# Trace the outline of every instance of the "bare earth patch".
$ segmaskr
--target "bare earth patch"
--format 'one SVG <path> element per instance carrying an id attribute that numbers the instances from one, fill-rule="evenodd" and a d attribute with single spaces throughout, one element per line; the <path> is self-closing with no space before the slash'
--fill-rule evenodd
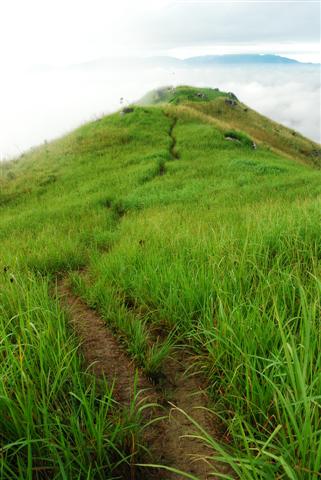
<path id="1" fill-rule="evenodd" d="M 98 376 L 103 376 L 111 382 L 115 381 L 114 394 L 117 400 L 124 405 L 129 404 L 134 394 L 134 378 L 137 371 L 137 388 L 140 390 L 150 390 L 151 394 L 152 386 L 128 356 L 115 337 L 107 327 L 106 323 L 94 310 L 90 308 L 78 297 L 73 294 L 66 281 L 61 281 L 58 286 L 58 291 L 61 297 L 63 304 L 68 308 L 71 318 L 72 326 L 81 341 L 81 350 L 91 372 Z"/>

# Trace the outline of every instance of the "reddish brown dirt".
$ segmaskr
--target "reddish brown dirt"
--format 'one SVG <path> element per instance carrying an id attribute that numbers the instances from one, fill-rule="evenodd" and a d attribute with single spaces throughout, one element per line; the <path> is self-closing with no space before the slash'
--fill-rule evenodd
<path id="1" fill-rule="evenodd" d="M 189 359 L 186 353 L 177 353 L 168 359 L 164 368 L 165 380 L 161 389 L 153 386 L 128 356 L 113 334 L 109 330 L 105 322 L 95 311 L 91 309 L 78 297 L 73 294 L 66 281 L 61 281 L 58 285 L 58 290 L 62 303 L 69 310 L 73 328 L 81 340 L 82 352 L 91 372 L 98 376 L 103 376 L 111 382 L 115 382 L 114 391 L 116 399 L 124 406 L 128 405 L 134 393 L 134 379 L 137 374 L 137 388 L 144 391 L 144 396 L 150 401 L 156 401 L 164 407 L 164 411 L 155 410 L 149 414 L 164 415 L 164 420 L 155 423 L 145 430 L 145 436 L 144 440 L 151 452 L 151 457 L 144 459 L 146 463 L 166 465 L 193 475 L 200 480 L 214 480 L 218 477 L 210 472 L 231 473 L 223 464 L 205 462 L 203 458 L 213 453 L 200 440 L 185 437 L 196 432 L 193 424 L 179 409 L 195 419 L 209 434 L 218 439 L 223 437 L 223 433 L 212 415 L 205 410 L 209 405 L 208 397 L 204 391 L 204 381 L 199 375 L 191 373 Z M 149 469 L 145 468 L 136 472 L 135 480 L 183 480 L 183 476 L 160 469 Z"/>
<path id="2" fill-rule="evenodd" d="M 218 439 L 223 437 L 222 426 L 207 409 L 210 405 L 208 396 L 204 390 L 205 386 L 204 379 L 191 368 L 190 360 L 187 354 L 178 352 L 175 357 L 168 360 L 164 368 L 165 379 L 164 391 L 169 408 L 168 417 L 163 422 L 163 433 L 161 441 L 160 451 L 166 452 L 166 462 L 180 470 L 193 475 L 201 480 L 214 480 L 218 478 L 213 472 L 231 474 L 231 470 L 227 468 L 222 464 L 207 461 L 205 457 L 213 455 L 213 451 L 198 439 L 185 437 L 188 435 L 199 434 L 196 428 L 188 417 L 192 418 L 207 432 L 214 438 Z M 166 480 L 177 480 L 183 477 L 172 473 L 166 476 Z"/>
<path id="3" fill-rule="evenodd" d="M 92 309 L 87 306 L 81 299 L 73 294 L 66 281 L 61 281 L 58 286 L 58 292 L 64 305 L 68 308 L 71 318 L 72 326 L 81 341 L 81 350 L 90 371 L 97 376 L 103 376 L 112 383 L 114 381 L 114 397 L 122 404 L 129 404 L 134 394 L 134 383 L 135 375 L 137 375 L 137 389 L 145 391 L 147 395 L 154 395 L 153 387 L 126 354 L 114 336 L 106 326 L 106 322 Z"/>

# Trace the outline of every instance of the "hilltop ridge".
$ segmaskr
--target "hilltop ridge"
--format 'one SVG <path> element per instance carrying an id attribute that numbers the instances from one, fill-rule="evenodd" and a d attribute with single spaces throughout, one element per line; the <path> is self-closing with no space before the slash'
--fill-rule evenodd
<path id="1" fill-rule="evenodd" d="M 267 148 L 271 148 L 293 158 L 299 159 L 318 168 L 321 167 L 321 152 L 320 145 L 292 129 L 286 127 L 258 113 L 244 104 L 231 92 L 224 92 L 216 88 L 201 88 L 185 86 L 174 87 L 170 86 L 153 90 L 145 95 L 137 104 L 155 105 L 166 103 L 177 105 L 185 104 L 187 108 L 192 108 L 201 115 L 203 121 L 213 122 L 217 128 L 223 129 L 233 128 L 241 130 L 251 135 L 256 142 Z"/>

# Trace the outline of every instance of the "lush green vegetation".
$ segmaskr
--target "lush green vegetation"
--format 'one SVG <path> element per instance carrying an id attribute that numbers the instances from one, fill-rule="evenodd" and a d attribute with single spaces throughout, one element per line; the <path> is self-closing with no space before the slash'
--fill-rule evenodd
<path id="1" fill-rule="evenodd" d="M 205 442 L 213 446 L 213 455 L 225 459 L 241 479 L 319 479 L 321 468 L 321 336 L 320 332 L 321 290 L 321 233 L 320 214 L 321 198 L 320 147 L 299 135 L 264 118 L 239 103 L 234 108 L 225 102 L 228 95 L 208 89 L 199 97 L 203 90 L 184 87 L 169 91 L 171 96 L 155 100 L 171 104 L 135 106 L 133 113 L 111 115 L 84 126 L 60 140 L 45 145 L 2 167 L 0 201 L 1 266 L 10 268 L 1 274 L 0 347 L 0 478 L 107 478 L 126 459 L 130 462 L 133 435 L 139 443 L 139 413 L 121 411 L 114 402 L 110 385 L 101 386 L 87 373 L 65 319 L 66 315 L 54 295 L 55 276 L 69 273 L 76 291 L 95 307 L 119 335 L 129 351 L 154 379 L 160 374 L 163 360 L 177 342 L 184 343 L 208 378 L 214 413 L 226 424 L 231 442 L 227 446 L 201 432 Z M 173 136 L 179 159 L 172 156 Z M 236 133 L 240 142 L 225 140 Z M 153 334 L 161 329 L 162 337 Z M 87 266 L 86 274 L 78 271 Z"/>
<path id="2" fill-rule="evenodd" d="M 87 478 L 103 479 L 124 470 L 121 465 L 126 464 L 132 453 L 132 434 L 139 439 L 139 411 L 122 412 L 116 409 L 112 393 L 112 385 L 108 385 L 101 380 L 97 382 L 94 377 L 85 372 L 77 352 L 77 342 L 67 329 L 65 316 L 58 304 L 48 292 L 49 279 L 30 275 L 16 276 L 14 282 L 1 282 L 1 343 L 0 347 L 1 369 L 0 396 L 0 442 L 1 448 L 0 479 Z"/>
<path id="3" fill-rule="evenodd" d="M 166 103 L 170 103 L 176 105 L 188 102 L 199 102 L 204 103 L 204 101 L 213 101 L 220 97 L 229 98 L 229 94 L 225 92 L 221 92 L 219 89 L 205 88 L 200 88 L 198 89 L 187 86 L 181 86 L 175 87 L 168 86 L 147 93 L 139 102 L 140 105 L 145 105 Z M 232 94 L 230 94 L 233 98 L 237 98 Z"/>

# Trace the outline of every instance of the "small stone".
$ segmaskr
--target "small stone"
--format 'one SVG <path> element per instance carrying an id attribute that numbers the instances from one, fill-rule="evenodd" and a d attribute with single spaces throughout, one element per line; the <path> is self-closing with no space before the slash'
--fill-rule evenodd
<path id="1" fill-rule="evenodd" d="M 236 96 L 233 92 L 228 92 L 228 96 L 232 99 L 236 101 L 238 100 Z"/>
<path id="2" fill-rule="evenodd" d="M 225 104 L 231 106 L 231 107 L 235 107 L 237 104 L 237 102 L 235 100 L 231 99 L 225 99 Z"/>

